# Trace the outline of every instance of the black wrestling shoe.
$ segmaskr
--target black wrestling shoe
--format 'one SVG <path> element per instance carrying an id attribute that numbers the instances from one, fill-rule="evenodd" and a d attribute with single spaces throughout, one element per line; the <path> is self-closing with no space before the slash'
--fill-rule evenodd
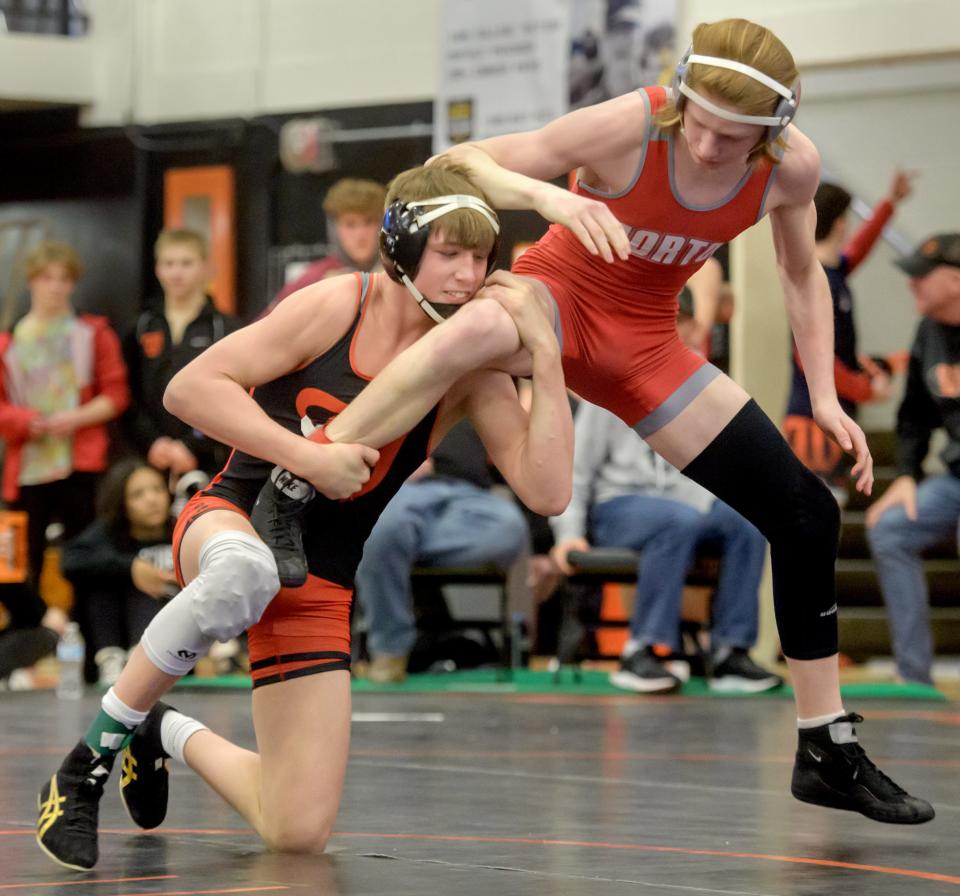
<path id="1" fill-rule="evenodd" d="M 152 708 L 144 721 L 138 726 L 130 743 L 122 752 L 121 775 L 119 785 L 121 798 L 130 819 L 142 829 L 152 829 L 159 826 L 164 820 L 167 808 L 169 788 L 169 774 L 166 761 L 169 757 L 162 747 L 161 738 L 161 721 L 163 714 L 174 707 L 158 701 Z"/>
<path id="2" fill-rule="evenodd" d="M 38 817 L 36 839 L 41 848 L 52 860 L 65 867 L 77 870 L 86 870 L 94 867 L 98 859 L 98 821 L 99 803 L 115 757 L 100 756 L 81 740 L 67 756 L 57 771 L 41 789 L 38 798 Z"/>
<path id="3" fill-rule="evenodd" d="M 860 715 L 852 713 L 823 726 L 800 730 L 791 788 L 793 794 L 798 800 L 831 808 L 858 812 L 875 821 L 896 824 L 919 824 L 931 820 L 935 814 L 933 807 L 925 801 L 910 795 L 876 767 L 859 744 L 853 724 L 864 721 Z"/>
<path id="4" fill-rule="evenodd" d="M 300 587 L 306 582 L 308 573 L 307 562 L 303 547 L 302 532 L 303 517 L 315 493 L 314 488 L 306 481 L 285 470 L 275 468 L 270 478 L 260 490 L 251 514 L 251 522 L 258 535 L 270 549 L 277 564 L 280 583 L 284 587 Z"/>

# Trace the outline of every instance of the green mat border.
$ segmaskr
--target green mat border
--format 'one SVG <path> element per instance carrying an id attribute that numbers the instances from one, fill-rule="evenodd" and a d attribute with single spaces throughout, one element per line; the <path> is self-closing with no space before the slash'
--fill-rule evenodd
<path id="1" fill-rule="evenodd" d="M 480 669 L 446 673 L 410 675 L 403 684 L 379 685 L 363 679 L 355 679 L 352 684 L 353 693 L 401 693 L 405 694 L 444 693 L 467 694 L 476 693 L 531 694 L 575 696 L 631 696 L 628 692 L 610 685 L 607 672 L 583 669 L 577 682 L 571 669 L 564 669 L 557 684 L 551 672 L 520 669 L 509 674 L 504 670 Z M 947 702 L 947 697 L 933 686 L 884 682 L 844 683 L 840 694 L 849 699 L 895 699 Z M 692 677 L 678 692 L 680 696 L 734 699 L 751 699 L 792 698 L 793 690 L 788 686 L 757 694 L 724 693 L 710 690 L 705 679 Z M 210 689 L 250 689 L 250 678 L 246 674 L 214 677 L 191 676 L 181 680 L 176 688 L 201 690 Z"/>

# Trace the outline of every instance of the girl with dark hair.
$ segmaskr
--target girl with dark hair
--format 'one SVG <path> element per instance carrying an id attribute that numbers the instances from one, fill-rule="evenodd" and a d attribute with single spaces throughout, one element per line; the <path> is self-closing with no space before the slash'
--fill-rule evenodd
<path id="1" fill-rule="evenodd" d="M 123 667 L 128 649 L 137 643 L 144 629 L 166 600 L 178 591 L 172 563 L 172 538 L 171 497 L 163 474 L 142 460 L 130 459 L 117 463 L 104 477 L 97 496 L 96 521 L 64 546 L 62 557 L 63 573 L 75 587 L 76 613 L 87 637 L 87 678 L 108 685 L 115 681 Z"/>

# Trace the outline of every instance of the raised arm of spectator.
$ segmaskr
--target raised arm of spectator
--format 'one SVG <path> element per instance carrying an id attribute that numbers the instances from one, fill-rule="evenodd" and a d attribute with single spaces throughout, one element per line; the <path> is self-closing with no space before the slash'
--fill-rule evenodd
<path id="1" fill-rule="evenodd" d="M 893 216 L 896 205 L 911 195 L 914 173 L 897 170 L 894 175 L 887 196 L 874 207 L 869 218 L 862 223 L 842 251 L 842 256 L 846 258 L 848 273 L 852 273 L 870 253 L 886 225 Z"/>

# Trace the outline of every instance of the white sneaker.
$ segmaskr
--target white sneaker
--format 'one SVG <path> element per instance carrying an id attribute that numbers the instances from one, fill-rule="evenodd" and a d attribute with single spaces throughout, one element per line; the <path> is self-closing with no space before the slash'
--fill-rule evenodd
<path id="1" fill-rule="evenodd" d="M 126 663 L 127 653 L 124 649 L 118 646 L 107 646 L 97 651 L 94 658 L 98 671 L 98 681 L 101 686 L 110 687 L 116 683 Z"/>

